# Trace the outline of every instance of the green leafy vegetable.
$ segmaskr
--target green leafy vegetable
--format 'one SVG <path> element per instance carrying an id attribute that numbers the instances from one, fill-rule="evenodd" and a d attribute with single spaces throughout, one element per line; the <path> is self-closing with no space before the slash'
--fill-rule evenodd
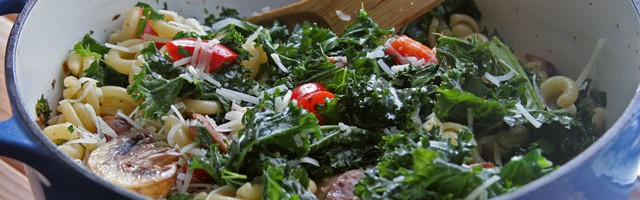
<path id="1" fill-rule="evenodd" d="M 165 17 L 146 3 L 138 2 L 135 7 L 139 7 L 142 9 L 141 12 L 141 19 L 139 20 L 136 35 L 138 36 L 142 35 L 147 24 L 149 20 L 164 20 Z"/>
<path id="2" fill-rule="evenodd" d="M 52 112 L 49 106 L 49 102 L 48 101 L 44 96 L 45 95 L 41 95 L 41 96 L 38 100 L 35 107 L 36 113 L 36 114 L 38 117 L 38 123 L 44 126 L 48 125 L 48 120 L 49 120 L 51 116 L 50 116 Z"/>
<path id="3" fill-rule="evenodd" d="M 97 59 L 101 59 L 103 55 L 107 53 L 109 49 L 94 39 L 88 34 L 87 34 L 82 38 L 84 39 L 80 42 L 74 45 L 74 52 L 79 55 L 83 57 L 94 57 Z"/>

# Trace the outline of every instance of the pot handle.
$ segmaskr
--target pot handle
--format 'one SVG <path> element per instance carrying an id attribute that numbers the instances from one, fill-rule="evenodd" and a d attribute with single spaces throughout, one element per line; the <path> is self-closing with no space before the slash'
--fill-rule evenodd
<path id="1" fill-rule="evenodd" d="M 20 13 L 28 0 L 0 0 L 0 16 L 3 15 L 7 14 Z"/>
<path id="2" fill-rule="evenodd" d="M 126 199 L 127 197 L 122 195 L 127 191 L 122 189 L 110 187 L 106 184 L 98 184 L 99 180 L 96 177 L 92 179 L 88 173 L 73 167 L 74 163 L 66 162 L 54 153 L 45 148 L 46 145 L 32 134 L 30 128 L 25 125 L 31 123 L 28 118 L 16 113 L 23 112 L 19 107 L 13 96 L 9 95 L 11 108 L 13 113 L 10 118 L 0 122 L 0 156 L 6 156 L 15 159 L 31 166 L 25 169 L 30 183 L 31 189 L 36 199 Z M 7 14 L 20 13 L 29 0 L 0 0 L 0 16 Z M 10 85 L 15 85 L 11 78 L 6 78 L 6 87 L 10 92 L 14 92 Z M 4 101 L 0 106 L 7 106 Z M 5 72 L 10 73 L 11 69 Z"/>
<path id="3" fill-rule="evenodd" d="M 29 134 L 30 129 L 25 125 L 24 118 L 18 114 L 14 114 L 10 119 L 0 122 L 0 155 L 4 156 L 8 156 L 25 163 L 32 167 L 25 168 L 30 184 L 35 199 L 126 199 L 127 197 L 122 194 L 125 191 L 117 192 L 117 188 L 110 187 L 105 184 L 98 184 L 96 179 L 91 179 L 87 173 L 72 167 L 73 163 L 64 162 L 61 158 L 45 148 L 42 140 L 37 139 L 33 134 Z M 12 109 L 16 112 L 15 102 L 12 102 Z"/>

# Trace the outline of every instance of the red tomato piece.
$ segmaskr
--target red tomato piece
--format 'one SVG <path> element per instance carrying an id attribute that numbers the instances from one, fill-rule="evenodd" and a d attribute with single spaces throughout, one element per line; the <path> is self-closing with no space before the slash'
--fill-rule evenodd
<path id="1" fill-rule="evenodd" d="M 299 98 L 307 94 L 318 91 L 328 91 L 328 89 L 323 85 L 319 83 L 305 83 L 307 84 L 303 84 L 295 88 L 292 93 L 292 97 L 291 98 L 299 101 Z"/>
<path id="2" fill-rule="evenodd" d="M 297 106 L 301 107 L 305 109 L 314 114 L 319 121 L 320 124 L 323 124 L 324 120 L 317 112 L 315 108 L 316 105 L 322 105 L 326 104 L 325 99 L 331 99 L 336 98 L 334 94 L 328 91 L 314 91 L 316 92 L 309 93 L 302 96 L 298 99 L 298 101 Z"/>
<path id="3" fill-rule="evenodd" d="M 423 59 L 428 63 L 438 63 L 435 52 L 432 51 L 432 49 L 413 39 L 405 35 L 404 35 L 395 39 L 390 45 L 401 55 L 393 55 L 395 54 L 390 48 L 386 49 L 387 54 L 396 56 L 396 64 L 408 64 L 405 60 L 398 56 L 407 57 L 414 57 L 418 59 L 418 60 Z"/>
<path id="4" fill-rule="evenodd" d="M 194 169 L 191 181 L 191 183 L 212 183 L 214 182 L 213 178 L 209 173 L 204 170 L 200 169 Z M 188 167 L 187 165 L 182 165 L 182 167 L 180 169 L 181 172 L 186 174 Z"/>
<path id="5" fill-rule="evenodd" d="M 211 54 L 211 61 L 209 65 L 209 69 L 208 73 L 210 73 L 217 70 L 222 67 L 223 64 L 228 61 L 231 62 L 235 60 L 238 56 L 237 54 L 230 49 L 225 46 L 221 44 L 216 44 L 211 47 L 212 56 Z"/>
<path id="6" fill-rule="evenodd" d="M 238 56 L 235 52 L 223 45 L 219 44 L 210 45 L 207 40 L 202 40 L 201 48 L 198 53 L 198 57 L 208 57 L 212 58 L 209 60 L 207 73 L 218 70 L 226 62 L 233 62 Z M 184 38 L 180 39 L 174 40 L 166 44 L 167 53 L 172 57 L 174 61 L 182 59 L 190 55 L 194 55 L 195 48 L 197 45 L 197 38 Z M 186 51 L 189 55 L 185 55 Z"/>
<path id="7" fill-rule="evenodd" d="M 496 167 L 493 163 L 489 162 L 483 162 L 481 163 L 475 163 L 470 165 L 471 167 L 478 166 L 482 166 L 484 168 L 494 168 Z"/>

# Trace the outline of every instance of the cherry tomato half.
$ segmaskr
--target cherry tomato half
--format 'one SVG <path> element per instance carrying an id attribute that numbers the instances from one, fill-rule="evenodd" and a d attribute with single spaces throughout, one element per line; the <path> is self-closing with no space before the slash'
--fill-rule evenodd
<path id="1" fill-rule="evenodd" d="M 324 123 L 324 120 L 322 116 L 318 114 L 317 110 L 315 108 L 316 105 L 322 105 L 326 104 L 325 99 L 331 99 L 336 98 L 334 94 L 328 91 L 314 91 L 316 92 L 309 93 L 304 95 L 298 99 L 298 101 L 297 106 L 301 107 L 305 109 L 314 114 L 319 121 L 320 125 Z"/>
<path id="2" fill-rule="evenodd" d="M 215 45 L 202 45 L 202 47 L 198 53 L 198 57 L 204 56 L 208 56 L 212 59 L 209 62 L 208 71 L 204 72 L 210 73 L 219 69 L 226 62 L 233 62 L 239 56 L 234 52 L 225 46 L 221 44 L 213 44 Z M 184 38 L 180 39 L 174 40 L 166 44 L 166 48 L 167 52 L 173 59 L 175 61 L 182 59 L 186 57 L 194 55 L 195 48 L 197 45 L 197 38 Z M 202 44 L 206 44 L 209 42 L 206 40 L 202 40 Z M 186 55 L 187 52 L 190 55 Z"/>
<path id="3" fill-rule="evenodd" d="M 484 168 L 494 168 L 496 167 L 493 163 L 489 162 L 482 162 L 480 163 L 476 163 L 469 165 L 472 167 L 478 166 L 482 166 Z"/>
<path id="4" fill-rule="evenodd" d="M 214 179 L 213 178 L 207 171 L 200 169 L 194 169 L 191 181 L 191 183 L 214 183 Z M 182 165 L 182 166 L 180 169 L 181 172 L 186 174 L 186 173 L 188 166 L 186 165 Z"/>
<path id="5" fill-rule="evenodd" d="M 299 101 L 299 98 L 307 94 L 318 91 L 328 91 L 328 89 L 323 85 L 319 83 L 305 83 L 307 84 L 303 84 L 295 88 L 292 93 L 292 97 L 291 98 Z"/>
<path id="6" fill-rule="evenodd" d="M 428 63 L 438 63 L 435 52 L 433 52 L 430 48 L 415 40 L 405 35 L 404 35 L 395 39 L 390 45 L 401 55 L 396 55 L 396 64 L 407 64 L 400 58 L 397 56 L 410 57 L 414 57 L 418 59 L 418 60 L 423 59 Z M 386 53 L 390 55 L 394 55 L 391 49 L 387 49 Z"/>

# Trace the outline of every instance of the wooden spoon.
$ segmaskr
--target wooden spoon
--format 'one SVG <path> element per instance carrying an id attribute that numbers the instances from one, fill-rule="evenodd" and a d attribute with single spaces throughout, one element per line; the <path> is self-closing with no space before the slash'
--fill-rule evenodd
<path id="1" fill-rule="evenodd" d="M 352 24 L 358 16 L 359 9 L 363 7 L 369 14 L 372 19 L 382 28 L 386 28 L 393 27 L 397 29 L 414 20 L 443 2 L 445 0 L 301 0 L 301 1 L 273 10 L 247 18 L 248 21 L 259 24 L 269 24 L 274 20 L 278 20 L 284 22 L 290 26 L 303 21 L 307 21 L 315 22 L 324 27 L 328 27 L 336 33 L 341 35 L 346 26 Z"/>

